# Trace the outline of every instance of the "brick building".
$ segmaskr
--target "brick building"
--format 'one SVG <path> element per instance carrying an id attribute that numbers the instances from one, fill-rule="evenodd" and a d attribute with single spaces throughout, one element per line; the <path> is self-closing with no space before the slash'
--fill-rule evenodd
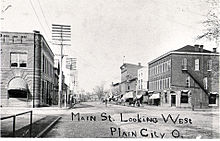
<path id="1" fill-rule="evenodd" d="M 192 46 L 188 45 L 181 48 L 167 53 L 155 59 L 148 63 L 149 67 L 149 90 L 154 92 L 150 97 L 152 104 L 164 106 L 189 107 L 201 108 L 214 107 L 212 106 L 218 107 L 219 103 L 219 53 L 217 53 L 215 48 L 211 51 L 203 49 L 203 45 L 198 45 Z"/>
<path id="2" fill-rule="evenodd" d="M 127 102 L 127 99 L 131 99 L 130 100 L 129 104 L 132 101 L 135 96 L 135 92 L 137 88 L 136 85 L 137 87 L 137 82 L 138 76 L 137 78 L 138 70 L 138 69 L 142 68 L 141 64 L 139 63 L 138 65 L 127 63 L 125 63 L 120 67 L 121 71 L 121 76 L 120 91 L 123 95 L 122 99 L 126 100 Z"/>
<path id="3" fill-rule="evenodd" d="M 44 105 L 51 105 L 52 101 L 54 84 L 54 73 L 53 69 L 54 63 L 54 55 L 52 51 L 43 36 L 37 31 L 32 33 L 10 32 L 0 32 L 1 52 L 1 106 L 13 106 L 20 107 L 18 106 L 27 107 L 36 107 Z"/>

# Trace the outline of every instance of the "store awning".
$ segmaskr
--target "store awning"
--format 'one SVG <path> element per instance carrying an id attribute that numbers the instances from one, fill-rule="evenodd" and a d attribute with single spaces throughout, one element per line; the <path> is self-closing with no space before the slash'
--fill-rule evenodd
<path id="1" fill-rule="evenodd" d="M 144 95 L 136 95 L 136 98 L 139 99 Z"/>
<path id="2" fill-rule="evenodd" d="M 21 78 L 15 78 L 13 79 L 9 82 L 8 89 L 9 90 L 20 90 L 27 91 L 28 90 L 27 83 L 25 82 L 26 81 Z"/>
<path id="3" fill-rule="evenodd" d="M 125 99 L 133 98 L 133 92 L 127 92 L 129 93 L 125 93 L 122 98 L 122 99 L 127 100 Z"/>
<path id="4" fill-rule="evenodd" d="M 181 92 L 186 93 L 190 92 L 188 91 L 190 90 L 181 90 Z"/>
<path id="5" fill-rule="evenodd" d="M 159 93 L 155 93 L 157 94 L 153 94 L 152 97 L 151 95 L 149 99 L 159 99 L 160 98 L 160 94 Z"/>
<path id="6" fill-rule="evenodd" d="M 210 92 L 210 94 L 217 95 L 218 95 L 218 92 Z"/>

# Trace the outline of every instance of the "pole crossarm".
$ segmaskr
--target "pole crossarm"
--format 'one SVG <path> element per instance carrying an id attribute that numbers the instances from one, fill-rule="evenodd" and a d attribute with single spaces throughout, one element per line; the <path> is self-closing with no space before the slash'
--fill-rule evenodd
<path id="1" fill-rule="evenodd" d="M 52 24 L 52 40 L 58 42 L 56 43 L 52 43 L 55 45 L 59 45 L 61 47 L 61 51 L 60 55 L 57 56 L 60 56 L 60 71 L 59 75 L 60 73 L 59 80 L 59 88 L 58 101 L 58 105 L 61 109 L 62 106 L 63 94 L 62 90 L 63 92 L 63 69 L 62 71 L 63 58 L 65 55 L 63 53 L 63 47 L 66 46 L 71 46 L 71 44 L 67 43 L 71 41 L 71 27 L 72 26 L 68 25 Z M 64 97 L 64 102 L 65 108 L 67 105 L 67 101 L 66 97 L 67 95 L 65 92 Z M 66 43 L 63 43 L 64 42 Z"/>

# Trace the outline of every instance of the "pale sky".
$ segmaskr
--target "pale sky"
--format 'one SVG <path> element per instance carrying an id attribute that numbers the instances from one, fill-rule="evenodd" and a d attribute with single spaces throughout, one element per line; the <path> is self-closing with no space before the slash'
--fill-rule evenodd
<path id="1" fill-rule="evenodd" d="M 195 38 L 202 33 L 203 27 L 201 23 L 204 19 L 210 7 L 206 2 L 208 0 L 1 0 L 1 8 L 13 5 L 9 8 L 0 16 L 4 18 L 1 22 L 1 31 L 31 32 L 38 29 L 46 39 L 55 55 L 59 53 L 60 47 L 51 45 L 51 24 L 64 24 L 71 25 L 71 31 L 72 35 L 71 42 L 71 47 L 65 47 L 64 52 L 70 57 L 76 57 L 78 60 L 77 64 L 79 76 L 79 86 L 87 91 L 90 91 L 104 80 L 108 86 L 113 82 L 120 82 L 120 67 L 123 61 L 123 56 L 125 56 L 125 62 L 137 64 L 140 62 L 146 66 L 148 62 L 165 53 L 172 50 L 177 49 L 186 45 L 203 44 L 205 49 L 211 49 L 214 47 L 206 40 L 195 41 Z"/>

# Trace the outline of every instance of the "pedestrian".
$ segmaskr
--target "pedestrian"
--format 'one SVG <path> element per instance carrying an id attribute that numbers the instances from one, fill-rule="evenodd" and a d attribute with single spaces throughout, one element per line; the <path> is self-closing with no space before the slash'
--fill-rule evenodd
<path id="1" fill-rule="evenodd" d="M 107 104 L 108 100 L 106 98 L 105 100 L 105 105 L 107 108 Z"/>

